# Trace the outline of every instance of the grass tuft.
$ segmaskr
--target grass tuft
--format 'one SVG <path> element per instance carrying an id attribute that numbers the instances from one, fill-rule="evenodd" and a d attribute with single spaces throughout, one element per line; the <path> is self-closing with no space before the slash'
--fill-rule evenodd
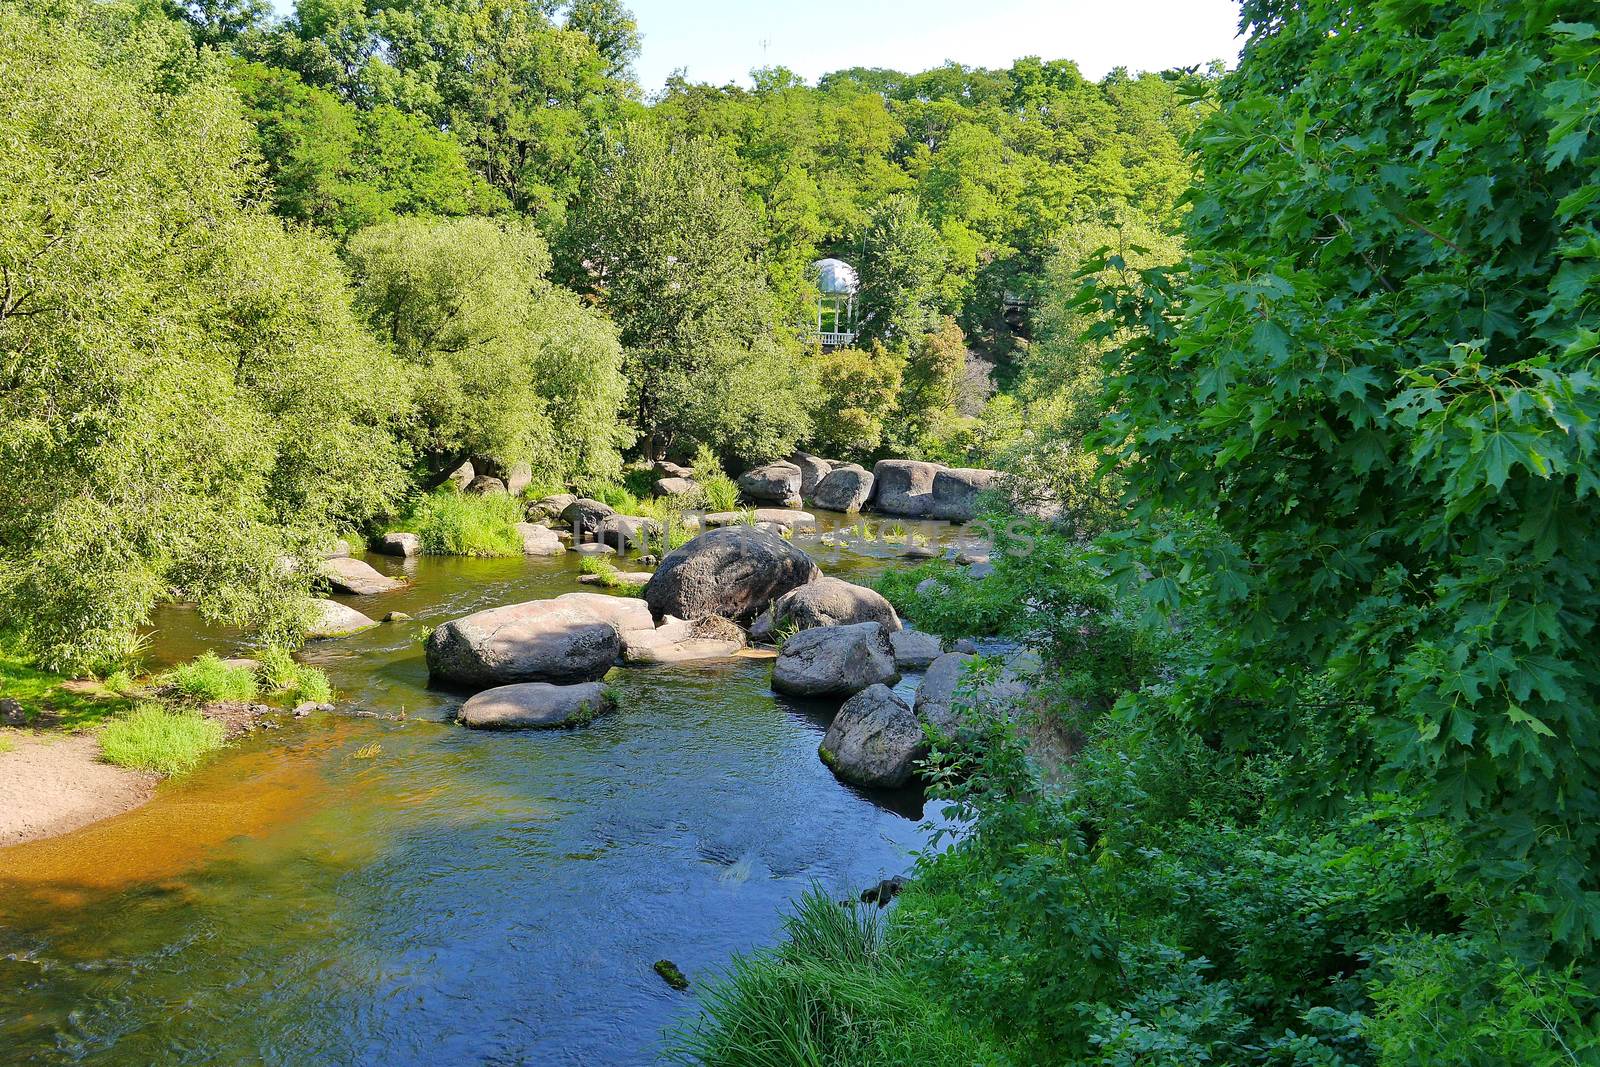
<path id="1" fill-rule="evenodd" d="M 294 660 L 290 653 L 280 648 L 271 648 L 259 656 L 260 665 L 259 679 L 264 688 L 291 703 L 311 702 L 318 703 L 331 703 L 334 695 L 332 686 L 326 674 L 320 669 Z"/>
<path id="2" fill-rule="evenodd" d="M 208 652 L 189 662 L 171 669 L 158 678 L 159 685 L 185 699 L 201 702 L 222 701 L 249 701 L 257 696 L 259 689 L 255 671 L 247 667 L 228 667 L 214 653 Z"/>
<path id="3" fill-rule="evenodd" d="M 483 557 L 502 557 L 517 556 L 523 554 L 523 543 L 515 525 L 523 520 L 523 505 L 521 499 L 503 495 L 471 496 L 462 494 L 452 489 L 443 489 L 419 500 L 406 518 L 392 529 L 415 531 L 422 543 L 423 550 L 426 554 Z"/>
<path id="4" fill-rule="evenodd" d="M 221 747 L 224 741 L 224 726 L 190 711 L 173 711 L 149 703 L 139 705 L 130 714 L 107 725 L 100 734 L 102 753 L 107 761 L 120 766 L 172 776 L 182 775 L 194 769 L 207 754 Z"/>

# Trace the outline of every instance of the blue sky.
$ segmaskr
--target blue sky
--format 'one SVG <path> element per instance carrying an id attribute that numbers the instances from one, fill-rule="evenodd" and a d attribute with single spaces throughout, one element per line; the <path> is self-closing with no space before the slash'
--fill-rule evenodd
<path id="1" fill-rule="evenodd" d="M 1075 60 L 1087 76 L 1097 78 L 1118 65 L 1147 71 L 1237 57 L 1238 0 L 799 0 L 632 0 L 645 42 L 637 70 L 647 92 L 659 88 L 673 68 L 684 67 L 692 80 L 747 82 L 747 71 L 762 65 L 785 65 L 812 81 L 825 72 L 858 65 L 920 71 L 952 59 L 973 66 L 1004 66 L 1026 54 Z"/>

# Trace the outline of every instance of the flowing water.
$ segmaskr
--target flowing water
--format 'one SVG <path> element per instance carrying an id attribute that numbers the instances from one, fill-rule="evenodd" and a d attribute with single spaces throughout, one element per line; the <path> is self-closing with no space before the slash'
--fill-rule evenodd
<path id="1" fill-rule="evenodd" d="M 165 783 L 149 806 L 63 837 L 0 850 L 0 1064 L 626 1064 L 655 1062 L 666 1030 L 695 1012 L 694 993 L 737 952 L 775 941 L 786 905 L 813 882 L 841 897 L 909 867 L 940 815 L 919 794 L 868 794 L 838 783 L 815 755 L 832 707 L 800 704 L 772 694 L 768 660 L 613 670 L 621 708 L 580 731 L 479 734 L 450 723 L 462 696 L 429 689 L 420 640 L 428 627 L 479 608 L 581 589 L 572 555 L 547 560 L 367 559 L 380 569 L 414 579 L 402 592 L 346 600 L 371 614 L 405 610 L 416 619 L 310 647 L 304 657 L 328 671 L 339 693 L 340 711 L 256 732 L 181 782 Z M 158 617 L 153 656 L 165 662 L 242 647 L 236 635 L 202 626 L 191 613 L 172 607 Z M 899 546 L 853 540 L 833 546 L 799 536 L 827 573 L 859 579 L 892 564 Z M 695 984 L 687 994 L 671 991 L 650 968 L 661 958 L 675 961 Z M 947 544 L 958 532 L 939 522 L 905 525 Z"/>

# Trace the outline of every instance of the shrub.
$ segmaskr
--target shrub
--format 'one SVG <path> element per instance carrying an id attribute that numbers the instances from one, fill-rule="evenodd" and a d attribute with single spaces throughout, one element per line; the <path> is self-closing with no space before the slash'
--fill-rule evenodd
<path id="1" fill-rule="evenodd" d="M 327 675 L 321 669 L 296 661 L 287 650 L 275 647 L 268 649 L 258 657 L 260 664 L 258 678 L 263 688 L 291 703 L 310 701 L 316 703 L 329 703 L 333 697 L 333 689 Z"/>
<path id="2" fill-rule="evenodd" d="M 236 667 L 227 666 L 213 653 L 207 652 L 162 674 L 157 680 L 160 686 L 184 698 L 200 702 L 223 701 L 250 701 L 258 695 L 258 681 L 254 669 L 246 666 Z"/>
<path id="3" fill-rule="evenodd" d="M 465 495 L 447 488 L 423 498 L 415 505 L 409 517 L 394 529 L 409 529 L 419 536 L 427 554 L 485 557 L 517 556 L 523 553 L 522 539 L 515 527 L 523 519 L 522 504 L 517 498 L 501 495 Z"/>
<path id="4" fill-rule="evenodd" d="M 705 507 L 712 512 L 732 511 L 738 504 L 738 490 L 736 482 L 725 473 L 715 453 L 707 446 L 701 445 L 697 451 L 693 465 L 695 479 L 700 487 Z"/>
<path id="5" fill-rule="evenodd" d="M 224 729 L 221 724 L 205 718 L 195 712 L 169 710 L 155 704 L 141 704 L 129 715 L 106 726 L 99 735 L 105 760 L 120 766 L 174 776 L 192 771 L 206 754 L 221 747 L 224 741 Z"/>

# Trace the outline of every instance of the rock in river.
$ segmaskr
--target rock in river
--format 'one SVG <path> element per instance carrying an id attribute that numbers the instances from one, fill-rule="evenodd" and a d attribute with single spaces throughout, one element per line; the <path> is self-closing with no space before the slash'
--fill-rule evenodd
<path id="1" fill-rule="evenodd" d="M 918 461 L 889 459 L 878 462 L 874 467 L 872 505 L 878 512 L 900 517 L 924 517 L 931 514 L 933 505 L 933 485 L 935 476 L 942 468 L 936 464 Z"/>
<path id="2" fill-rule="evenodd" d="M 801 631 L 786 640 L 774 665 L 772 684 L 774 690 L 799 696 L 838 697 L 851 696 L 876 683 L 894 683 L 899 677 L 886 631 L 879 622 L 864 622 L 851 625 L 819 627 Z"/>
<path id="3" fill-rule="evenodd" d="M 563 685 L 537 682 L 501 686 L 486 690 L 467 700 L 456 717 L 462 724 L 475 729 L 516 729 L 565 727 L 587 725 L 597 715 L 612 708 L 614 703 L 605 686 L 598 682 Z"/>
<path id="4" fill-rule="evenodd" d="M 378 552 L 385 555 L 409 558 L 422 554 L 422 545 L 420 537 L 416 534 L 407 532 L 392 532 L 382 535 L 375 547 Z"/>
<path id="5" fill-rule="evenodd" d="M 355 609 L 335 601 L 326 599 L 315 599 L 311 601 L 312 619 L 305 632 L 306 636 L 314 639 L 342 637 L 376 626 L 376 622 Z"/>
<path id="6" fill-rule="evenodd" d="M 928 514 L 935 518 L 961 522 L 971 521 L 975 517 L 977 496 L 991 486 L 998 476 L 998 471 L 972 468 L 948 468 L 936 470 L 931 487 L 932 499 Z"/>
<path id="7" fill-rule="evenodd" d="M 548 556 L 561 554 L 566 551 L 565 546 L 554 531 L 547 527 L 532 523 L 517 523 L 515 527 L 521 538 L 524 554 L 531 556 Z"/>
<path id="8" fill-rule="evenodd" d="M 740 475 L 737 481 L 740 492 L 748 499 L 761 502 L 797 505 L 801 499 L 802 472 L 800 466 L 787 462 L 776 462 L 752 469 Z"/>
<path id="9" fill-rule="evenodd" d="M 369 595 L 391 591 L 403 587 L 405 582 L 383 575 L 362 561 L 346 557 L 340 557 L 322 561 L 318 566 L 318 572 L 335 591 L 356 595 Z"/>
<path id="10" fill-rule="evenodd" d="M 821 578 L 821 573 L 805 552 L 776 534 L 738 525 L 704 532 L 664 557 L 643 595 L 657 618 L 670 615 L 691 620 L 717 615 L 736 620 L 747 619 L 765 610 L 774 599 L 797 587 Z"/>
<path id="11" fill-rule="evenodd" d="M 812 501 L 817 507 L 840 512 L 858 512 L 871 496 L 874 482 L 873 474 L 857 464 L 847 464 L 834 468 L 820 481 L 811 494 Z"/>
<path id="12" fill-rule="evenodd" d="M 875 684 L 854 695 L 839 710 L 819 747 L 819 757 L 843 780 L 861 786 L 883 788 L 898 788 L 909 784 L 915 770 L 915 762 L 927 755 L 926 739 L 921 725 L 913 711 L 887 685 Z"/>
<path id="13" fill-rule="evenodd" d="M 901 623 L 892 605 L 875 590 L 836 578 L 826 576 L 788 592 L 775 601 L 771 610 L 773 630 L 781 630 L 791 626 L 802 630 L 812 628 L 875 621 L 881 623 L 887 632 L 900 631 Z"/>
<path id="14" fill-rule="evenodd" d="M 556 598 L 488 609 L 439 625 L 428 638 L 425 649 L 430 676 L 455 685 L 477 689 L 528 681 L 566 683 L 599 680 L 614 663 L 622 649 L 619 627 L 587 602 Z M 597 594 L 570 594 L 584 598 Z"/>
<path id="15" fill-rule="evenodd" d="M 902 630 L 890 634 L 890 641 L 897 667 L 902 670 L 922 670 L 928 668 L 943 652 L 943 643 L 937 635 L 918 631 Z"/>

